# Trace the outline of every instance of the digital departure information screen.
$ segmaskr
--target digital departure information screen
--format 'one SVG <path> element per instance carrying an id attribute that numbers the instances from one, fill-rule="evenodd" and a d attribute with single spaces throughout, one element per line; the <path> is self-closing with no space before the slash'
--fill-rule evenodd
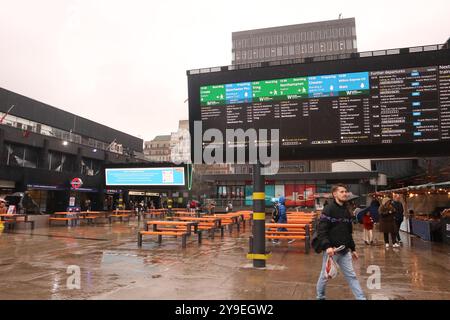
<path id="1" fill-rule="evenodd" d="M 329 158 L 351 156 L 400 156 L 446 154 L 450 153 L 450 68 L 449 49 L 440 51 L 402 54 L 390 56 L 351 59 L 219 72 L 214 74 L 190 76 L 189 89 L 197 105 L 190 105 L 190 116 L 197 120 L 201 120 L 203 132 L 210 128 L 217 128 L 223 132 L 227 129 L 263 128 L 280 130 L 280 150 L 283 159 Z M 236 81 L 231 81 L 234 73 Z"/>

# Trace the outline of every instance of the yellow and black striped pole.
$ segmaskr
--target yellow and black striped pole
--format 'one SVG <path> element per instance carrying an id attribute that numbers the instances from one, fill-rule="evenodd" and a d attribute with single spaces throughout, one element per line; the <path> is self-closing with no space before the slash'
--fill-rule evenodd
<path id="1" fill-rule="evenodd" d="M 252 235 L 250 239 L 250 252 L 247 256 L 248 258 L 253 260 L 253 266 L 256 268 L 264 268 L 266 265 L 266 261 L 269 255 L 266 253 L 265 242 L 265 195 L 264 188 L 265 190 L 264 176 L 261 175 L 261 164 L 253 165 L 253 218 Z"/>

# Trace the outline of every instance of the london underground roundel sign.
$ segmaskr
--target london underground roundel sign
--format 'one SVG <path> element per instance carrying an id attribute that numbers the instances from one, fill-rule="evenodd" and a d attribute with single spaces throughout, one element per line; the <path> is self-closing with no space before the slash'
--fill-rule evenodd
<path id="1" fill-rule="evenodd" d="M 79 178 L 75 178 L 71 180 L 71 185 L 73 189 L 79 189 L 83 184 L 82 180 Z"/>

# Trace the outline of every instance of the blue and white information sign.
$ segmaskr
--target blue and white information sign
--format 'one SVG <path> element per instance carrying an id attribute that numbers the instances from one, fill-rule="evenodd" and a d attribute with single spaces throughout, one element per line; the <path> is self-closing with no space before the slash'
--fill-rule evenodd
<path id="1" fill-rule="evenodd" d="M 162 167 L 160 168 L 110 168 L 105 170 L 106 185 L 109 186 L 185 186 L 185 180 L 184 167 Z"/>

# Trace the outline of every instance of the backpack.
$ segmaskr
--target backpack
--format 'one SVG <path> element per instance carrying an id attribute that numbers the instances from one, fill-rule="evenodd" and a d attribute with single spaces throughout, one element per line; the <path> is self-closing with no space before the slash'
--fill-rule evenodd
<path id="1" fill-rule="evenodd" d="M 272 213 L 272 218 L 276 223 L 279 220 L 280 216 L 280 214 L 278 206 L 274 206 Z"/>

